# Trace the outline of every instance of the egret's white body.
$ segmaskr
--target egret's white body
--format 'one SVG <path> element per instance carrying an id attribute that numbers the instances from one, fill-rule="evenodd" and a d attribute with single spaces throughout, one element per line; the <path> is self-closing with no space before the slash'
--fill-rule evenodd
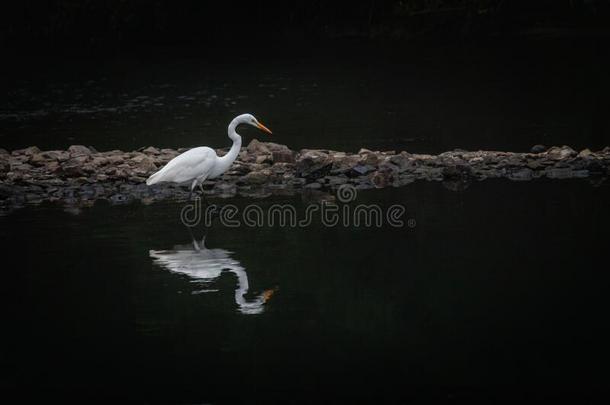
<path id="1" fill-rule="evenodd" d="M 240 151 L 242 143 L 241 136 L 236 132 L 236 128 L 241 124 L 246 124 L 254 126 L 266 132 L 271 133 L 265 126 L 258 122 L 256 118 L 250 114 L 242 114 L 233 119 L 228 127 L 228 136 L 234 142 L 226 155 L 219 157 L 213 149 L 208 147 L 197 147 L 184 152 L 167 163 L 163 168 L 152 175 L 147 179 L 146 184 L 151 185 L 163 182 L 183 183 L 187 182 L 191 182 L 191 193 L 196 186 L 201 187 L 202 183 L 207 179 L 212 179 L 218 177 L 228 170 L 237 157 Z"/>

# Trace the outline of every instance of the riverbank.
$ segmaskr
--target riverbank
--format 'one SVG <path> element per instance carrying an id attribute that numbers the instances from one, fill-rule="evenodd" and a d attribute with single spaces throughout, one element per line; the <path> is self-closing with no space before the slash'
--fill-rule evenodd
<path id="1" fill-rule="evenodd" d="M 525 181 L 543 177 L 558 179 L 595 177 L 603 178 L 610 175 L 610 146 L 595 152 L 586 149 L 579 152 L 567 146 L 546 148 L 540 145 L 535 146 L 530 153 L 455 150 L 436 155 L 414 154 L 406 152 L 361 150 L 355 154 L 321 149 L 290 150 L 287 146 L 273 143 L 264 143 L 254 139 L 241 152 L 229 171 L 220 178 L 204 182 L 205 195 L 224 198 L 236 196 L 261 198 L 276 194 L 315 193 L 329 193 L 343 184 L 350 184 L 359 189 L 401 187 L 418 180 L 441 181 L 451 190 L 462 190 L 471 182 L 494 178 L 505 178 L 517 181 Z M 150 187 L 145 184 L 146 178 L 186 149 L 159 149 L 151 146 L 130 152 L 116 150 L 100 152 L 91 147 L 74 145 L 66 150 L 42 151 L 35 146 L 9 152 L 0 148 L 0 210 L 5 211 L 28 204 L 35 204 L 48 201 L 74 206 L 88 206 L 99 200 L 108 200 L 112 205 L 138 200 L 146 204 L 165 199 L 185 200 L 188 196 L 188 187 L 171 184 L 161 184 Z M 218 154 L 225 154 L 227 149 L 219 149 Z"/>

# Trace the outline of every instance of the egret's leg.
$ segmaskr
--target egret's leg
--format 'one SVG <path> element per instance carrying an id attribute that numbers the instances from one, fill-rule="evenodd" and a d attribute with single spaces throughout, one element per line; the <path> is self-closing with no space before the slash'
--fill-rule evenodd
<path id="1" fill-rule="evenodd" d="M 197 180 L 195 179 L 192 184 L 191 186 L 189 195 L 188 200 L 191 200 L 193 192 L 194 189 L 197 184 Z"/>
<path id="2" fill-rule="evenodd" d="M 198 185 L 199 189 L 201 192 L 201 197 L 205 205 L 209 205 L 209 204 L 205 196 L 204 190 L 202 184 L 202 182 L 199 182 Z"/>

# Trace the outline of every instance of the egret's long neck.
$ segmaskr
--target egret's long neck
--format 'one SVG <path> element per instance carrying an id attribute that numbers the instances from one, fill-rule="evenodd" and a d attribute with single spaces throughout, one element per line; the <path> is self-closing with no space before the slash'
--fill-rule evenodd
<path id="1" fill-rule="evenodd" d="M 233 143 L 228 153 L 219 159 L 220 165 L 223 172 L 227 170 L 236 159 L 241 149 L 242 140 L 240 135 L 236 132 L 236 128 L 238 124 L 234 119 L 229 125 L 228 130 L 228 134 L 229 138 L 233 141 Z"/>

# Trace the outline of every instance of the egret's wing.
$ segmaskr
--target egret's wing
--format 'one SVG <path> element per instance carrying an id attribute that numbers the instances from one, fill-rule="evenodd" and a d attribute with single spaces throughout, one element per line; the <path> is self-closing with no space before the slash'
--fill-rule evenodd
<path id="1" fill-rule="evenodd" d="M 205 147 L 199 147 L 190 150 L 174 158 L 165 166 L 147 180 L 147 184 L 154 184 L 160 182 L 170 182 L 181 183 L 193 180 L 201 177 L 206 178 L 210 173 L 217 159 L 215 152 L 211 148 Z"/>

